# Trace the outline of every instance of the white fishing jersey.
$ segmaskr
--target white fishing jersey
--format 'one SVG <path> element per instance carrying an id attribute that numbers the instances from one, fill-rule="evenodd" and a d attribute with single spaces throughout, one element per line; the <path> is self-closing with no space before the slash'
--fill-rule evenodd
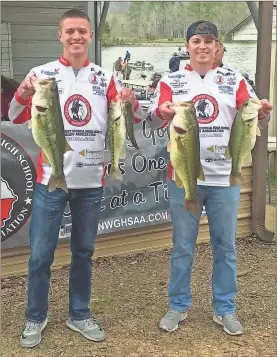
<path id="1" fill-rule="evenodd" d="M 168 123 L 162 118 L 158 108 L 164 101 L 169 101 L 173 103 L 193 100 L 199 125 L 200 149 L 200 157 L 205 176 L 205 181 L 198 181 L 198 185 L 221 186 L 230 186 L 229 180 L 231 171 L 231 159 L 226 160 L 225 155 L 225 151 L 228 145 L 233 122 L 238 110 L 249 97 L 256 97 L 254 91 L 240 73 L 229 68 L 219 67 L 213 67 L 203 78 L 187 64 L 184 70 L 164 75 L 159 82 L 155 92 L 151 99 L 147 117 L 148 125 L 154 129 L 161 127 L 165 127 Z M 176 174 L 170 162 L 168 168 L 168 177 L 174 180 Z"/>
<path id="2" fill-rule="evenodd" d="M 83 188 L 94 188 L 103 186 L 105 173 L 104 164 L 104 158 L 105 138 L 107 130 L 109 106 L 112 100 L 115 100 L 121 85 L 112 73 L 87 60 L 79 71 L 75 73 L 70 63 L 62 56 L 60 59 L 31 69 L 27 76 L 35 76 L 38 78 L 55 78 L 57 82 L 61 109 L 64 126 L 65 137 L 72 149 L 64 154 L 64 172 L 68 188 L 74 189 Z M 17 124 L 23 123 L 30 119 L 32 98 L 25 100 L 16 93 L 10 105 L 9 114 L 10 120 Z M 38 157 L 37 182 L 47 185 L 52 172 L 51 166 L 42 162 L 42 152 Z M 135 110 L 135 123 L 141 121 L 144 117 L 143 110 L 136 99 Z"/>

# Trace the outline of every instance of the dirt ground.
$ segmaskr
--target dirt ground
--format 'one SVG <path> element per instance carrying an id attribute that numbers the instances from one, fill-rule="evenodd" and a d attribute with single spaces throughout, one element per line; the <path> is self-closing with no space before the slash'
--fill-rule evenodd
<path id="1" fill-rule="evenodd" d="M 137 254 L 126 257 L 103 258 L 96 261 L 94 267 L 93 291 L 91 304 L 92 310 L 105 329 L 107 337 L 104 342 L 96 343 L 87 341 L 83 336 L 68 329 L 65 324 L 68 308 L 68 266 L 52 273 L 52 290 L 49 300 L 49 323 L 43 334 L 41 345 L 31 350 L 25 350 L 20 346 L 19 339 L 24 318 L 27 285 L 25 276 L 6 279 L 2 279 L 2 357 L 61 357 L 182 357 L 270 357 L 276 356 L 275 331 L 275 295 L 276 289 L 275 246 L 262 244 L 250 238 L 238 241 L 238 272 L 239 294 L 237 298 L 237 310 L 245 329 L 244 335 L 235 337 L 225 334 L 222 328 L 212 321 L 210 274 L 211 270 L 211 250 L 208 244 L 197 245 L 192 281 L 193 302 L 186 321 L 175 333 L 168 334 L 159 330 L 158 322 L 167 309 L 167 285 L 169 277 L 169 268 L 170 250 Z"/>

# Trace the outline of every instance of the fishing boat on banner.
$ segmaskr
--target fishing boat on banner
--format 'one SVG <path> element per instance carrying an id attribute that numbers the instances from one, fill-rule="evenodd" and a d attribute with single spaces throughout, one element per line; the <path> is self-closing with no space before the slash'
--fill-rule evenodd
<path id="1" fill-rule="evenodd" d="M 128 62 L 128 66 L 133 69 L 138 70 L 154 70 L 154 66 L 151 63 L 143 61 L 137 61 L 135 62 Z"/>

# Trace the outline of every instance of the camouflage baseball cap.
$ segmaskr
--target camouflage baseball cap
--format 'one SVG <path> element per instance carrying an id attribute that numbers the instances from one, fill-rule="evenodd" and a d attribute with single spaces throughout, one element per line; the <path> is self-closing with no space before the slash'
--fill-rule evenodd
<path id="1" fill-rule="evenodd" d="M 203 35 L 207 34 L 214 35 L 217 39 L 218 37 L 218 31 L 216 25 L 215 25 L 212 23 L 204 20 L 200 20 L 200 21 L 195 22 L 188 27 L 186 36 L 187 42 L 192 36 L 197 35 Z"/>

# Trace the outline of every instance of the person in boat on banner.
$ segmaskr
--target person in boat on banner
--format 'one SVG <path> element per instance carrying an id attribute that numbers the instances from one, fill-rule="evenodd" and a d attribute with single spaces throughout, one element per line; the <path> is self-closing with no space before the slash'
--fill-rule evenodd
<path id="1" fill-rule="evenodd" d="M 28 121 L 31 115 L 30 108 L 34 91 L 33 83 L 39 78 L 56 78 L 66 138 L 70 143 L 72 151 L 67 151 L 64 156 L 64 169 L 68 193 L 58 188 L 50 193 L 47 186 L 52 168 L 44 164 L 42 154 L 38 157 L 37 181 L 35 189 L 30 234 L 30 247 L 31 251 L 28 274 L 28 300 L 25 313 L 26 321 L 20 340 L 23 347 L 34 347 L 41 342 L 41 334 L 47 324 L 48 298 L 51 270 L 65 206 L 69 201 L 72 217 L 71 251 L 72 255 L 69 280 L 69 316 L 66 322 L 67 326 L 92 341 L 102 341 L 105 337 L 104 331 L 91 313 L 89 306 L 91 293 L 92 265 L 92 258 L 99 220 L 105 173 L 104 164 L 104 151 L 108 120 L 108 111 L 110 103 L 118 99 L 129 100 L 133 103 L 135 121 L 138 122 L 144 118 L 143 111 L 130 88 L 122 88 L 112 73 L 89 61 L 88 50 L 92 37 L 90 18 L 86 13 L 78 9 L 72 9 L 62 15 L 59 22 L 59 39 L 63 46 L 63 54 L 58 60 L 33 68 L 22 82 L 10 104 L 9 117 L 15 125 Z M 90 160 L 88 165 L 79 165 L 81 151 L 98 154 L 93 157 L 84 157 L 84 160 Z M 78 120 L 73 117 L 76 107 L 83 109 L 78 111 Z"/>
<path id="2" fill-rule="evenodd" d="M 131 55 L 129 51 L 127 50 L 125 55 L 124 62 L 125 64 L 125 62 L 129 62 L 131 58 Z"/>
<path id="3" fill-rule="evenodd" d="M 130 78 L 130 77 L 132 70 L 128 64 L 126 63 L 123 67 L 121 72 L 123 76 L 123 80 L 129 80 Z"/>
<path id="4" fill-rule="evenodd" d="M 211 129 L 200 134 L 200 157 L 205 176 L 205 181 L 198 181 L 197 192 L 201 211 L 204 203 L 208 219 L 213 253 L 212 296 L 213 320 L 224 328 L 225 332 L 232 335 L 238 335 L 243 333 L 243 327 L 236 314 L 236 306 L 234 300 L 237 293 L 236 233 L 238 209 L 240 197 L 240 185 L 230 186 L 231 160 L 211 160 L 210 147 L 227 147 L 230 136 L 230 130 L 237 111 L 247 99 L 256 95 L 249 90 L 245 79 L 237 71 L 232 75 L 226 90 L 222 83 L 229 79 L 228 70 L 215 64 L 215 56 L 218 49 L 218 29 L 213 23 L 201 19 L 188 27 L 186 37 L 188 51 L 190 55 L 190 63 L 183 69 L 177 72 L 167 74 L 162 77 L 152 98 L 148 112 L 147 119 L 149 126 L 154 129 L 165 127 L 173 119 L 175 112 L 171 105 L 176 102 L 193 101 L 196 109 L 200 129 Z M 184 204 L 185 190 L 176 186 L 175 173 L 170 162 L 168 172 L 168 184 L 170 207 L 173 226 L 173 247 L 171 257 L 171 275 L 168 289 L 169 301 L 169 309 L 160 321 L 160 328 L 169 332 L 175 331 L 181 321 L 185 320 L 192 301 L 190 285 L 193 259 L 201 214 L 194 214 L 186 210 Z M 272 105 L 264 98 L 258 117 L 260 126 L 267 124 Z M 224 131 L 217 131 L 217 127 L 222 127 Z"/>
<path id="5" fill-rule="evenodd" d="M 114 66 L 115 74 L 118 79 L 122 79 L 122 72 L 121 74 L 123 67 L 123 65 L 124 61 L 123 63 L 122 57 L 118 57 L 118 59 L 115 63 Z"/>
<path id="6" fill-rule="evenodd" d="M 180 59 L 179 59 L 177 54 L 176 51 L 171 59 L 170 58 L 169 64 L 169 68 L 171 72 L 175 72 L 179 71 L 180 63 Z"/>

